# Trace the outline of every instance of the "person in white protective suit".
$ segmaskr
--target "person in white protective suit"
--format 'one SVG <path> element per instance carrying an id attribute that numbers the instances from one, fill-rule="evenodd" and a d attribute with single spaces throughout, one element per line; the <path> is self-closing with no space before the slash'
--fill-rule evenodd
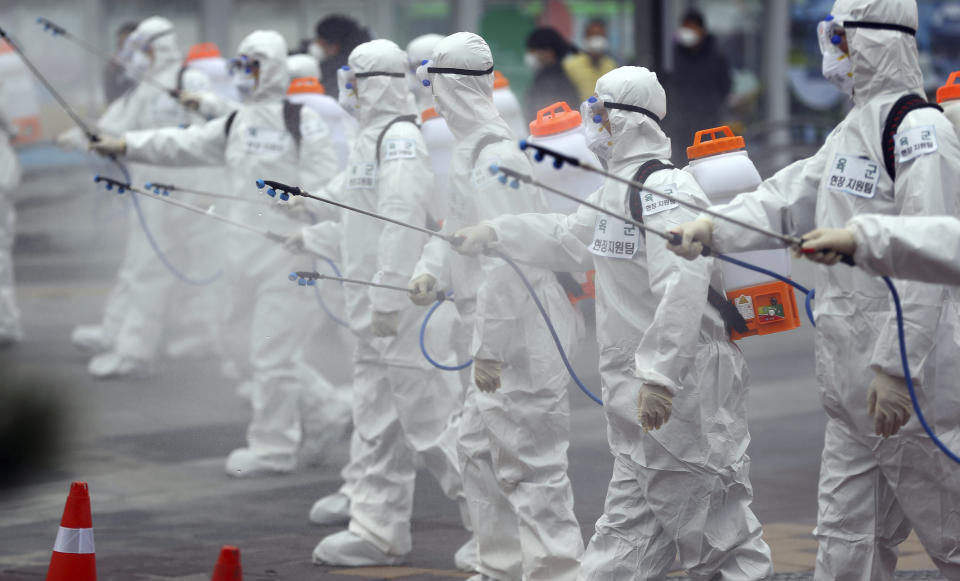
<path id="1" fill-rule="evenodd" d="M 856 266 L 872 274 L 941 284 L 960 285 L 960 261 L 956 258 L 960 247 L 960 219 L 949 216 L 926 216 L 910 217 L 867 214 L 850 218 L 845 228 L 819 228 L 805 235 L 801 255 L 816 262 L 832 265 L 840 261 L 843 255 L 853 256 Z"/>
<path id="2" fill-rule="evenodd" d="M 359 444 L 352 447 L 351 463 L 360 466 L 359 477 L 348 489 L 350 521 L 348 529 L 322 539 L 313 552 L 314 562 L 346 566 L 363 566 L 400 563 L 412 548 L 411 521 L 417 460 L 421 459 L 448 497 L 460 503 L 464 522 L 468 525 L 454 438 L 463 394 L 454 376 L 432 368 L 418 350 L 418 330 L 426 310 L 413 306 L 403 292 L 345 284 L 348 318 L 355 337 L 353 400 L 353 421 Z M 350 153 L 347 170 L 323 192 L 354 207 L 417 225 L 425 224 L 433 183 L 426 146 L 420 133 L 404 73 L 407 55 L 393 42 L 381 39 L 361 44 L 352 51 L 344 69 L 339 72 L 339 98 L 359 119 L 359 132 Z M 333 218 L 290 236 L 289 246 L 310 250 L 327 248 L 330 238 L 338 239 L 344 277 L 396 285 L 407 281 L 424 244 L 426 235 L 353 212 L 332 213 Z"/>
<path id="3" fill-rule="evenodd" d="M 305 424 L 339 426 L 344 412 L 340 397 L 305 388 L 309 375 L 299 353 L 311 328 L 303 322 L 320 316 L 312 297 L 305 297 L 286 277 L 292 271 L 310 270 L 310 260 L 287 253 L 280 245 L 236 227 L 225 229 L 227 297 L 231 314 L 226 338 L 235 341 L 229 352 L 242 354 L 249 365 L 245 371 L 251 385 L 253 416 L 247 431 L 247 447 L 234 450 L 227 459 L 226 472 L 232 476 L 251 476 L 268 472 L 289 472 L 295 469 Z M 104 154 L 125 154 L 128 160 L 173 166 L 226 165 L 230 175 L 230 194 L 256 201 L 268 199 L 254 187 L 257 179 L 276 177 L 316 189 L 334 177 L 337 159 L 323 121 L 312 111 L 282 101 L 289 82 L 286 66 L 286 43 L 276 31 L 254 31 L 241 42 L 232 65 L 234 81 L 244 100 L 236 113 L 186 128 L 128 132 L 121 138 L 105 138 L 91 147 Z M 304 224 L 287 209 L 279 206 L 234 202 L 217 210 L 231 219 L 275 233 L 289 231 Z M 303 409 L 317 409 L 324 417 L 303 418 Z M 312 397 L 330 405 L 314 406 L 304 400 Z"/>
<path id="4" fill-rule="evenodd" d="M 341 171 L 345 168 L 351 145 L 357 132 L 357 122 L 338 104 L 336 99 L 325 94 L 325 88 L 321 82 L 319 65 L 315 57 L 307 54 L 297 54 L 287 57 L 287 64 L 291 82 L 287 92 L 287 99 L 294 103 L 301 103 L 317 112 L 323 119 L 331 135 Z M 328 82 L 335 82 L 335 79 L 329 79 Z"/>
<path id="5" fill-rule="evenodd" d="M 767 579 L 773 574 L 770 550 L 761 538 L 761 526 L 751 509 L 746 402 L 748 371 L 740 349 L 731 342 L 722 316 L 708 301 L 708 289 L 723 292 L 721 269 L 712 258 L 690 263 L 670 253 L 656 234 L 642 232 L 633 225 L 583 206 L 570 216 L 559 214 L 505 216 L 459 231 L 466 253 L 489 248 L 520 260 L 557 269 L 583 270 L 596 263 L 597 325 L 604 407 L 614 465 L 603 514 L 583 557 L 579 576 L 581 580 L 663 579 L 674 565 L 674 556 L 693 579 Z M 692 175 L 667 165 L 672 146 L 659 125 L 666 114 L 666 96 L 655 74 L 642 67 L 620 67 L 600 78 L 595 89 L 606 115 L 607 139 L 613 140 L 613 150 L 591 147 L 599 153 L 609 152 L 608 170 L 627 180 L 642 172 L 650 172 L 644 185 L 706 206 L 708 200 Z M 587 201 L 664 232 L 697 213 L 658 197 L 641 201 L 636 192 L 610 178 Z M 592 123 L 592 115 L 584 115 L 584 123 Z"/>
<path id="6" fill-rule="evenodd" d="M 15 228 L 16 220 L 13 199 L 13 190 L 19 185 L 22 175 L 21 168 L 14 150 L 10 142 L 17 132 L 14 125 L 0 104 L 0 349 L 10 346 L 22 340 L 23 336 L 20 320 L 20 312 L 16 302 L 12 253 L 15 237 Z"/>
<path id="7" fill-rule="evenodd" d="M 898 547 L 912 528 L 945 578 L 960 579 L 960 468 L 934 446 L 911 413 L 911 403 L 901 364 L 894 308 L 884 282 L 856 268 L 817 267 L 816 333 L 817 377 L 828 420 L 820 472 L 816 579 L 891 579 L 896 565 Z M 820 227 L 839 228 L 856 215 L 869 213 L 906 216 L 959 216 L 955 176 L 960 175 L 960 144 L 948 119 L 929 106 L 903 114 L 886 167 L 883 140 L 888 115 L 904 94 L 924 94 L 915 36 L 918 18 L 915 0 L 842 0 L 835 2 L 830 19 L 819 26 L 825 76 L 852 95 L 854 107 L 813 157 L 793 163 L 756 189 L 714 209 L 725 215 L 792 236 Z M 903 303 L 907 353 L 922 409 L 937 434 L 952 450 L 960 449 L 960 395 L 955 386 L 960 371 L 958 305 L 949 289 L 931 284 L 895 281 Z M 691 257 L 705 243 L 721 253 L 775 247 L 776 241 L 723 220 L 701 218 L 677 229 L 684 237 L 677 251 Z M 924 141 L 933 146 L 912 147 Z"/>
<path id="8" fill-rule="evenodd" d="M 491 257 L 472 258 L 457 255 L 446 241 L 434 239 L 427 243 L 410 284 L 414 302 L 429 303 L 432 292 L 453 284 L 457 307 L 465 324 L 473 333 L 473 383 L 469 388 L 460 430 L 458 448 L 472 524 L 479 543 L 477 579 L 562 581 L 575 578 L 583 545 L 581 533 L 573 511 L 574 495 L 567 475 L 569 434 L 568 376 L 546 326 L 520 279 L 503 260 Z M 541 192 L 534 187 L 504 188 L 487 169 L 495 162 L 529 172 L 531 167 L 493 103 L 493 58 L 487 43 L 477 34 L 462 32 L 447 37 L 435 47 L 431 61 L 418 69 L 418 77 L 430 83 L 437 109 L 457 138 L 451 170 L 450 213 L 441 230 L 448 235 L 465 226 L 502 215 L 548 211 Z M 583 322 L 550 270 L 526 265 L 524 270 L 553 321 L 565 350 L 571 350 L 583 336 Z"/>
<path id="9" fill-rule="evenodd" d="M 219 266 L 195 251 L 195 246 L 209 244 L 211 230 L 204 219 L 181 209 L 148 201 L 137 201 L 129 228 L 126 252 L 114 287 L 106 302 L 101 325 L 77 327 L 72 338 L 78 346 L 98 353 L 90 362 L 88 369 L 94 377 L 105 378 L 140 375 L 152 372 L 163 345 L 167 318 L 174 303 L 173 296 L 211 295 L 212 290 L 203 287 L 212 283 Z M 172 22 L 160 16 L 143 20 L 127 39 L 123 54 L 131 76 L 151 79 L 153 83 L 139 82 L 123 96 L 112 103 L 97 124 L 97 130 L 107 135 L 116 135 L 125 131 L 179 126 L 203 121 L 154 84 L 174 88 L 178 83 L 195 90 L 203 90 L 209 85 L 203 75 L 189 70 L 180 75 L 182 57 Z M 198 171 L 138 165 L 130 169 L 133 185 L 142 185 L 144 181 L 195 185 Z M 202 323 L 192 325 L 193 342 L 209 352 L 215 349 L 216 313 L 208 310 L 216 301 L 197 301 L 196 307 L 205 310 L 194 317 Z M 81 134 L 72 129 L 58 140 L 67 144 Z M 196 202 L 197 198 L 176 194 L 183 201 Z"/>
<path id="10" fill-rule="evenodd" d="M 429 87 L 424 87 L 417 77 L 416 71 L 421 65 L 423 61 L 431 58 L 435 47 L 445 36 L 431 33 L 416 37 L 407 44 L 406 51 L 408 58 L 408 70 L 407 77 L 411 90 L 415 97 L 417 110 L 420 114 L 434 106 L 432 93 Z"/>

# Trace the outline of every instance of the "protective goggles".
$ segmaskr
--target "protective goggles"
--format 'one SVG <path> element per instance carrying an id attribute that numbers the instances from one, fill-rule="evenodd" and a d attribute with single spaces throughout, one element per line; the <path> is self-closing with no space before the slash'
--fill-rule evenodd
<path id="1" fill-rule="evenodd" d="M 340 86 L 350 90 L 354 90 L 358 79 L 381 76 L 400 78 L 404 78 L 406 73 L 400 72 L 372 71 L 368 72 L 356 72 L 348 65 L 344 65 L 338 71 L 338 82 Z"/>
<path id="2" fill-rule="evenodd" d="M 259 70 L 259 61 L 251 58 L 246 55 L 241 55 L 230 60 L 228 68 L 230 75 L 243 74 L 248 75 L 252 75 Z"/>
<path id="3" fill-rule="evenodd" d="M 841 22 L 832 15 L 828 15 L 818 28 L 821 28 L 823 34 L 829 38 L 830 42 L 834 45 L 840 45 L 845 35 L 847 30 L 863 29 L 878 30 L 888 30 L 903 33 L 915 37 L 917 33 L 915 29 L 902 25 L 870 21 L 853 21 L 845 20 Z"/>
<path id="4" fill-rule="evenodd" d="M 655 122 L 658 126 L 662 128 L 662 121 L 659 116 L 647 109 L 639 106 L 608 101 L 603 101 L 603 107 L 607 110 L 624 110 L 642 114 Z"/>
<path id="5" fill-rule="evenodd" d="M 446 67 L 436 67 L 432 66 L 433 60 L 424 59 L 416 72 L 418 79 L 424 87 L 428 87 L 432 84 L 428 75 L 435 74 L 455 74 L 469 76 L 482 76 L 492 74 L 494 70 L 493 66 L 485 70 L 480 70 Z"/>

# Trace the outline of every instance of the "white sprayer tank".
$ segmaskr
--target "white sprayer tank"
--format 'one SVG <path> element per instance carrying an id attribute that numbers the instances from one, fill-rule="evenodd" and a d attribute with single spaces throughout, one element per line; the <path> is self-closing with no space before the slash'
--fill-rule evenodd
<path id="1" fill-rule="evenodd" d="M 937 103 L 944 109 L 944 113 L 951 122 L 959 135 L 960 133 L 960 82 L 960 71 L 954 71 L 950 76 L 946 84 L 938 89 L 937 94 Z"/>
<path id="2" fill-rule="evenodd" d="M 455 142 L 455 138 L 449 129 L 445 120 L 432 107 L 422 112 L 421 116 L 422 124 L 421 128 L 425 143 L 430 155 L 430 159 L 435 181 L 434 198 L 431 208 L 431 215 L 438 220 L 446 219 L 449 208 L 449 172 L 452 161 L 452 152 Z"/>
<path id="3" fill-rule="evenodd" d="M 493 98 L 495 107 L 510 128 L 517 140 L 522 138 L 527 132 L 526 124 L 522 109 L 517 98 L 510 88 L 508 79 L 503 74 L 498 71 L 494 71 L 494 85 Z"/>
<path id="4" fill-rule="evenodd" d="M 561 101 L 539 111 L 536 119 L 529 124 L 530 134 L 528 141 L 585 161 L 596 166 L 599 162 L 594 154 L 588 149 L 579 111 L 571 110 L 568 104 Z M 598 174 L 587 172 L 567 164 L 557 171 L 551 162 L 533 163 L 534 177 L 543 184 L 584 199 L 602 186 L 603 177 Z M 543 194 L 552 211 L 569 215 L 577 210 L 578 203 L 545 190 Z"/>

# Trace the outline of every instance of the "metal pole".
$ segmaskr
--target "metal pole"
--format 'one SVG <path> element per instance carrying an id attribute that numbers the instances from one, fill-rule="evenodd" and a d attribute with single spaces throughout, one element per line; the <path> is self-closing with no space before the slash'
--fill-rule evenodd
<path id="1" fill-rule="evenodd" d="M 790 0 L 769 0 L 765 3 L 764 50 L 765 58 L 763 68 L 765 95 L 766 120 L 768 124 L 782 124 L 784 128 L 770 132 L 767 145 L 776 153 L 771 161 L 776 168 L 784 167 L 792 161 L 787 150 L 790 143 L 789 131 L 786 127 L 790 117 L 790 100 L 788 78 L 786 73 L 789 56 L 790 30 Z"/>

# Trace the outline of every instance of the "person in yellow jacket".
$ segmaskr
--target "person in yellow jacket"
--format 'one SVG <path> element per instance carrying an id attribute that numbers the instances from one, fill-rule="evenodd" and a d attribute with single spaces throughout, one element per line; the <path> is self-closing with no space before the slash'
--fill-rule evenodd
<path id="1" fill-rule="evenodd" d="M 601 19 L 593 19 L 586 24 L 584 36 L 583 51 L 570 56 L 563 61 L 564 70 L 575 86 L 581 102 L 593 95 L 596 84 L 599 78 L 617 67 L 617 63 L 607 53 L 609 49 L 606 22 Z"/>

